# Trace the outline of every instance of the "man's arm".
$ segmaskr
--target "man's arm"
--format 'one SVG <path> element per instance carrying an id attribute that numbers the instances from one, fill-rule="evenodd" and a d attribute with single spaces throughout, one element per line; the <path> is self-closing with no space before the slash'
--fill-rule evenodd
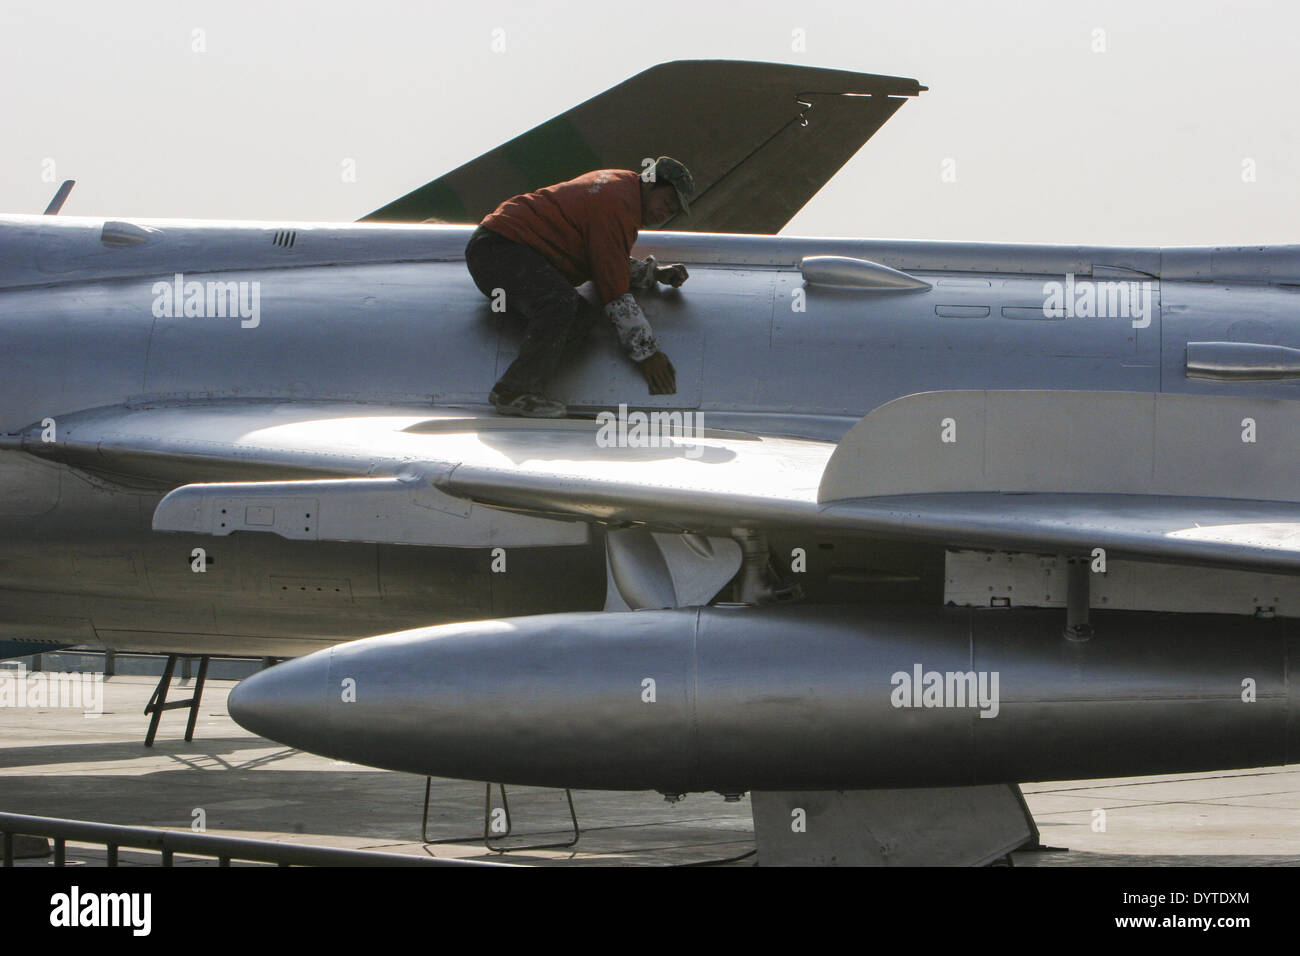
<path id="1" fill-rule="evenodd" d="M 597 221 L 588 238 L 590 271 L 606 315 L 617 329 L 621 345 L 634 362 L 642 362 L 659 349 L 652 328 L 629 289 L 648 273 L 653 283 L 654 272 L 653 257 L 639 263 L 626 254 L 635 238 L 634 230 L 629 236 L 626 226 L 614 214 Z"/>
<path id="2" fill-rule="evenodd" d="M 629 292 L 607 304 L 604 310 L 617 329 L 620 341 L 627 353 L 638 366 L 649 387 L 650 395 L 676 393 L 675 370 L 667 356 L 658 350 L 658 344 L 650 326 L 633 295 Z"/>
<path id="3" fill-rule="evenodd" d="M 605 313 L 617 330 L 620 343 L 631 359 L 636 362 L 642 362 L 659 349 L 651 327 L 631 292 L 627 292 L 606 304 L 604 308 Z"/>
<path id="4" fill-rule="evenodd" d="M 618 330 L 620 341 L 628 353 L 639 366 L 652 394 L 671 394 L 676 392 L 675 370 L 665 354 L 657 350 L 657 342 L 650 327 L 633 295 L 629 292 L 610 303 L 605 310 Z M 658 267 L 653 255 L 643 260 L 629 258 L 632 288 L 643 289 L 653 287 L 656 281 L 666 281 L 662 275 L 667 270 Z M 679 266 L 666 269 L 683 268 Z"/>
<path id="5" fill-rule="evenodd" d="M 660 353 L 651 326 L 630 290 L 636 278 L 644 278 L 646 273 L 654 280 L 658 271 L 651 257 L 640 264 L 641 276 L 637 276 L 629 253 L 637 234 L 636 212 L 630 204 L 622 210 L 611 209 L 609 215 L 593 217 L 587 238 L 589 270 L 606 314 L 617 330 L 620 343 L 631 359 L 638 364 L 652 394 L 675 393 L 675 374 L 667 357 Z"/>

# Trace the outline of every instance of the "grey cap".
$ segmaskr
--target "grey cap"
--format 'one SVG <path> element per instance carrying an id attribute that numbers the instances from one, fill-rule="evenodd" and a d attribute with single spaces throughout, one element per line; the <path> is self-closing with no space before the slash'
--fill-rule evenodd
<path id="1" fill-rule="evenodd" d="M 695 187 L 693 179 L 686 166 L 672 157 L 659 156 L 653 168 L 653 179 L 656 183 L 665 181 L 674 187 L 682 212 L 689 216 L 689 201 L 695 197 Z"/>

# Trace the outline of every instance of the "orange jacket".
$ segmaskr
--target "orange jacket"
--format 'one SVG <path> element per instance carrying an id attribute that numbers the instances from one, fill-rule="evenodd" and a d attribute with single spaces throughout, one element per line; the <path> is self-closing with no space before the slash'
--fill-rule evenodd
<path id="1" fill-rule="evenodd" d="M 642 215 L 639 174 L 629 170 L 606 169 L 589 172 L 574 179 L 504 200 L 481 224 L 508 239 L 530 247 L 544 256 L 575 286 L 591 278 L 604 305 L 630 291 L 629 256 L 638 234 Z"/>

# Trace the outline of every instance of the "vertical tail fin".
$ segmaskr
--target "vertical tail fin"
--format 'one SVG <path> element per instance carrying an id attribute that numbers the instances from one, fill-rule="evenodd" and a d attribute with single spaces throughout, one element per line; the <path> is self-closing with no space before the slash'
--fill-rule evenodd
<path id="1" fill-rule="evenodd" d="M 907 100 L 926 89 L 914 79 L 762 62 L 701 60 L 668 62 L 648 69 L 369 214 L 361 221 L 475 223 L 508 197 L 602 168 L 641 169 L 643 160 L 667 153 L 683 161 L 691 170 L 698 190 L 689 217 L 676 217 L 669 228 L 703 232 L 776 233 Z"/>

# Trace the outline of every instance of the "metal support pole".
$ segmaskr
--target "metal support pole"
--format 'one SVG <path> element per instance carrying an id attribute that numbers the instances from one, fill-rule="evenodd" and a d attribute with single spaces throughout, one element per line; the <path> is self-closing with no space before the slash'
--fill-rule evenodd
<path id="1" fill-rule="evenodd" d="M 152 747 L 163 710 L 166 709 L 166 696 L 169 689 L 178 655 L 173 654 L 168 656 L 163 672 L 152 696 L 144 711 L 151 718 L 144 745 L 148 747 Z"/>
<path id="2" fill-rule="evenodd" d="M 1090 562 L 1083 558 L 1069 558 L 1067 562 L 1067 617 L 1064 635 L 1068 640 L 1079 641 L 1089 640 L 1093 635 L 1093 629 L 1089 621 L 1090 601 Z"/>
<path id="3" fill-rule="evenodd" d="M 757 605 L 767 601 L 772 591 L 768 579 L 767 569 L 769 554 L 767 538 L 763 532 L 745 528 L 734 528 L 733 536 L 742 549 L 742 566 L 733 591 L 734 599 L 740 603 Z"/>
<path id="4" fill-rule="evenodd" d="M 192 695 L 190 712 L 184 739 L 187 742 L 192 742 L 195 729 L 210 660 L 209 656 L 205 655 L 200 657 L 199 668 Z"/>
<path id="5" fill-rule="evenodd" d="M 581 833 L 573 802 L 571 789 L 564 790 L 572 824 L 572 838 L 563 842 L 535 844 L 523 846 L 508 847 L 494 846 L 492 840 L 502 840 L 510 836 L 513 831 L 513 825 L 505 785 L 498 783 L 506 825 L 505 831 L 495 835 L 490 832 L 491 815 L 493 810 L 491 795 L 492 783 L 486 784 L 483 842 L 485 847 L 494 852 L 500 853 L 546 849 L 562 849 L 572 847 L 578 843 Z"/>

